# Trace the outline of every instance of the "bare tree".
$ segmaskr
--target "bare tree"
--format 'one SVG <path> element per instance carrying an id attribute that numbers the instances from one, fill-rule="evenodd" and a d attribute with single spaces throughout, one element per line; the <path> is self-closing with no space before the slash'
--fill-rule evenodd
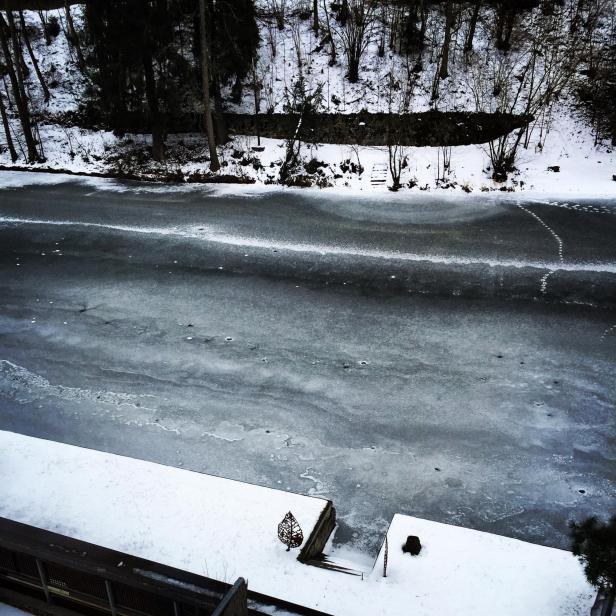
<path id="1" fill-rule="evenodd" d="M 520 44 L 506 53 L 492 54 L 483 61 L 470 65 L 468 70 L 469 86 L 473 94 L 477 111 L 495 113 L 524 114 L 533 120 L 533 126 L 521 128 L 497 139 L 489 144 L 488 152 L 492 165 L 494 179 L 504 180 L 513 169 L 520 145 L 529 146 L 528 130 L 533 131 L 534 122 L 547 123 L 554 103 L 570 83 L 579 65 L 583 51 L 578 38 L 569 33 L 569 24 L 563 8 L 551 14 L 531 13 L 526 29 L 526 36 Z"/>
<path id="2" fill-rule="evenodd" d="M 7 146 L 13 163 L 18 160 L 18 156 L 16 151 L 14 145 L 11 133 L 10 125 L 5 107 L 3 95 L 0 90 L 0 115 L 2 120 Z"/>
<path id="3" fill-rule="evenodd" d="M 72 16 L 70 4 L 69 0 L 65 0 L 64 7 L 67 25 L 66 32 L 66 37 L 69 43 L 74 49 L 77 55 L 77 63 L 81 71 L 85 72 L 86 68 L 86 64 L 77 32 L 75 28 Z"/>
<path id="4" fill-rule="evenodd" d="M 393 183 L 389 190 L 396 191 L 402 187 L 401 180 L 402 169 L 407 165 L 407 149 L 403 146 L 398 144 L 388 145 L 389 163 L 389 168 Z"/>
<path id="5" fill-rule="evenodd" d="M 449 179 L 449 175 L 451 171 L 451 162 L 452 146 L 442 146 L 437 149 L 437 175 L 436 179 L 437 185 L 447 182 Z"/>
<path id="6" fill-rule="evenodd" d="M 261 146 L 260 125 L 259 119 L 261 98 L 261 90 L 263 86 L 258 77 L 257 66 L 254 57 L 252 63 L 252 84 L 255 115 L 255 125 L 257 136 L 257 144 L 259 148 Z"/>
<path id="7" fill-rule="evenodd" d="M 480 10 L 481 6 L 481 0 L 476 0 L 474 4 L 465 41 L 464 48 L 465 53 L 472 51 L 473 47 L 474 38 Z"/>
<path id="8" fill-rule="evenodd" d="M 504 50 L 508 50 L 509 48 L 517 13 L 515 5 L 509 2 L 504 1 L 497 3 L 496 22 L 496 45 L 498 49 Z"/>
<path id="9" fill-rule="evenodd" d="M 439 72 L 440 79 L 446 79 L 449 75 L 449 62 L 451 39 L 452 30 L 454 21 L 453 0 L 447 0 L 446 4 L 445 27 Z"/>
<path id="10" fill-rule="evenodd" d="M 338 29 L 338 35 L 347 60 L 347 77 L 351 83 L 356 83 L 359 79 L 359 68 L 362 56 L 371 41 L 371 37 L 376 18 L 376 3 L 372 0 L 347 0 L 345 18 Z"/>
<path id="11" fill-rule="evenodd" d="M 286 12 L 286 0 L 269 0 L 269 6 L 271 14 L 274 16 L 278 29 L 281 31 L 284 29 Z"/>
<path id="12" fill-rule="evenodd" d="M 319 7 L 318 0 L 313 0 L 313 30 L 315 34 L 318 34 L 319 28 L 319 13 L 318 15 Z"/>
<path id="13" fill-rule="evenodd" d="M 332 31 L 330 18 L 327 5 L 327 0 L 323 0 L 323 7 L 326 20 L 327 32 L 327 38 L 330 45 L 330 58 L 329 65 L 332 66 L 336 65 L 337 59 L 336 46 Z"/>
<path id="14" fill-rule="evenodd" d="M 38 162 L 41 158 L 37 149 L 29 107 L 29 100 L 26 93 L 21 59 L 21 51 L 12 11 L 6 11 L 7 22 L 0 11 L 0 46 L 2 50 L 13 93 L 13 98 L 16 105 L 27 149 L 28 162 Z M 12 52 L 9 46 L 9 36 L 12 44 Z"/>
<path id="15" fill-rule="evenodd" d="M 210 168 L 214 173 L 220 169 L 220 165 L 216 148 L 215 136 L 210 97 L 209 56 L 209 46 L 207 36 L 207 10 L 205 0 L 199 0 L 200 22 L 201 62 L 201 67 L 203 106 L 203 110 L 210 157 Z"/>
<path id="16" fill-rule="evenodd" d="M 21 34 L 27 49 L 38 80 L 43 91 L 45 102 L 48 102 L 50 98 L 50 92 L 43 76 L 41 72 L 39 64 L 32 47 L 29 37 L 23 13 L 20 9 L 19 13 L 21 28 Z"/>
<path id="17" fill-rule="evenodd" d="M 37 12 L 43 28 L 43 32 L 45 40 L 47 46 L 51 45 L 52 39 L 49 29 L 47 21 L 45 12 L 39 9 Z"/>
<path id="18" fill-rule="evenodd" d="M 293 48 L 295 53 L 299 78 L 301 81 L 303 78 L 303 69 L 304 63 L 301 24 L 299 17 L 292 20 L 291 29 L 293 44 Z"/>

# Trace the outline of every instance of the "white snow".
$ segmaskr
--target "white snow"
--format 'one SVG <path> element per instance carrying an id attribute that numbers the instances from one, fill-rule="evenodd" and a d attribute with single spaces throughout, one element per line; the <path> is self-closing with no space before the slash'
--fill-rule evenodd
<path id="1" fill-rule="evenodd" d="M 298 495 L 151 463 L 5 432 L 0 432 L 0 515 L 36 526 L 68 534 L 77 538 L 231 582 L 244 573 L 244 563 L 278 563 L 283 569 L 293 565 L 298 551 L 287 554 L 276 536 L 277 525 L 288 511 L 292 511 L 302 528 L 306 540 L 327 503 L 324 499 Z M 263 571 L 258 582 L 265 583 L 268 575 Z"/>
<path id="2" fill-rule="evenodd" d="M 616 182 L 611 179 L 616 173 L 616 154 L 608 146 L 594 145 L 585 123 L 571 117 L 563 110 L 545 141 L 543 152 L 522 150 L 518 161 L 519 173 L 512 175 L 506 183 L 497 183 L 484 171 L 490 163 L 484 145 L 457 146 L 451 149 L 451 170 L 447 179 L 457 184 L 454 189 L 437 186 L 439 147 L 405 147 L 408 163 L 402 174 L 402 194 L 430 192 L 445 195 L 466 190 L 474 193 L 496 191 L 505 187 L 525 196 L 600 197 L 616 197 Z M 326 191 L 371 193 L 391 197 L 388 187 L 392 182 L 389 173 L 383 185 L 371 183 L 372 170 L 389 164 L 387 147 L 379 147 L 321 144 L 312 146 L 304 145 L 302 149 L 305 161 L 315 158 L 328 164 L 323 176 L 329 186 Z M 122 142 L 111 134 L 80 129 L 61 129 L 55 126 L 45 125 L 40 128 L 48 162 L 41 167 L 77 173 L 107 173 L 111 169 L 103 157 L 110 146 L 119 147 Z M 284 141 L 261 138 L 264 152 L 248 152 L 263 165 L 258 171 L 250 165 L 242 165 L 230 155 L 233 150 L 248 150 L 257 143 L 255 137 L 237 136 L 219 152 L 226 163 L 223 173 L 254 180 L 260 185 L 277 181 L 279 168 L 284 154 Z M 169 173 L 179 168 L 186 179 L 193 173 L 208 173 L 207 163 L 171 163 L 167 165 L 153 164 L 152 169 Z M 72 155 L 66 134 L 78 132 L 80 143 L 89 153 Z M 341 163 L 349 159 L 355 162 L 359 159 L 365 171 L 360 175 L 340 170 Z M 207 147 L 200 135 L 184 135 L 182 139 Z M 12 166 L 7 152 L 0 152 L 0 164 Z M 148 136 L 130 136 L 145 145 L 149 142 Z M 35 169 L 42 166 L 26 165 L 22 159 L 15 164 Z M 560 172 L 547 171 L 553 165 L 560 166 Z M 177 137 L 170 137 L 171 146 Z"/>
<path id="3" fill-rule="evenodd" d="M 497 613 L 503 616 L 568 616 L 588 614 L 595 593 L 585 580 L 581 566 L 570 553 L 484 533 L 396 514 L 388 532 L 389 552 L 388 578 L 382 578 L 382 550 L 373 570 L 361 578 L 305 565 L 296 560 L 297 551 L 287 552 L 276 536 L 276 526 L 288 509 L 293 510 L 307 537 L 325 503 L 321 499 L 296 495 L 127 458 L 0 431 L 0 515 L 227 582 L 240 575 L 248 579 L 249 588 L 340 616 L 373 616 L 455 614 L 459 616 L 486 616 Z M 419 534 L 424 548 L 419 558 L 402 554 L 400 547 L 408 534 Z"/>

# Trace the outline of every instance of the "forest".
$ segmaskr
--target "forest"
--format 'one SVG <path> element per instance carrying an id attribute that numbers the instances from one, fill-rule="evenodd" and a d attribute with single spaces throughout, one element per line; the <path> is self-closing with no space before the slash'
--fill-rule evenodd
<path id="1" fill-rule="evenodd" d="M 14 162 L 40 163 L 48 157 L 38 126 L 49 122 L 112 131 L 115 136 L 146 132 L 152 137 L 147 151 L 153 162 L 165 162 L 170 155 L 169 135 L 200 132 L 206 144 L 210 173 L 221 169 L 220 153 L 246 115 L 253 115 L 252 132 L 261 137 L 280 137 L 278 114 L 291 115 L 277 179 L 287 184 L 302 164 L 302 143 L 327 141 L 318 129 L 340 116 L 356 113 L 388 115 L 385 128 L 390 172 L 396 188 L 408 155 L 405 149 L 416 144 L 399 125 L 420 120 L 416 115 L 431 112 L 432 123 L 459 121 L 472 137 L 480 114 L 491 114 L 502 128 L 486 145 L 492 179 L 503 182 L 515 169 L 521 150 L 541 149 L 563 99 L 583 118 L 597 144 L 607 139 L 616 144 L 616 13 L 614 0 L 440 0 L 92 0 L 86 3 L 5 0 L 0 16 L 0 108 L 5 148 Z M 64 39 L 68 53 L 65 68 L 44 58 L 56 39 Z M 447 166 L 448 149 L 460 140 L 458 135 L 441 138 L 443 165 Z M 60 77 L 70 81 L 59 98 L 72 98 L 63 108 L 49 104 L 62 86 Z"/>

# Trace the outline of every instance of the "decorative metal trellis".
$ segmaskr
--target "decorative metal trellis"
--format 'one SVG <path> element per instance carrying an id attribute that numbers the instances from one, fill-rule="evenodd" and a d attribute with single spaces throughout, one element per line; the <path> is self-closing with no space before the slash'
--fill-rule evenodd
<path id="1" fill-rule="evenodd" d="M 278 537 L 281 542 L 287 546 L 287 552 L 292 548 L 299 547 L 303 541 L 303 533 L 299 524 L 293 514 L 289 511 L 278 525 Z"/>

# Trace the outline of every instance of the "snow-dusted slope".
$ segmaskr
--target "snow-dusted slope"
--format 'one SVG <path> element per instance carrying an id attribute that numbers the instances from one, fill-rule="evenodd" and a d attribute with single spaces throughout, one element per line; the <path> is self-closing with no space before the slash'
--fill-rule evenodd
<path id="1" fill-rule="evenodd" d="M 280 32 L 269 19 L 259 20 L 261 40 L 255 75 L 262 85 L 260 111 L 282 111 L 300 74 L 309 92 L 321 86 L 323 95 L 320 110 L 332 113 L 350 113 L 362 110 L 391 112 L 422 111 L 435 107 L 441 110 L 474 111 L 481 107 L 489 111 L 491 103 L 477 99 L 477 70 L 468 71 L 461 50 L 464 28 L 456 29 L 452 43 L 452 75 L 440 83 L 438 100 L 432 100 L 432 82 L 438 63 L 438 38 L 443 16 L 433 10 L 428 23 L 428 46 L 423 55 L 423 70 L 409 77 L 408 58 L 387 49 L 382 57 L 378 54 L 379 29 L 374 30 L 362 60 L 359 83 L 351 84 L 346 77 L 346 63 L 340 47 L 337 63 L 330 67 L 329 45 L 312 31 L 310 19 L 301 19 L 293 9 L 306 4 L 300 0 L 289 0 L 285 28 Z M 518 170 L 505 185 L 490 180 L 489 161 L 485 144 L 452 148 L 450 170 L 443 172 L 441 148 L 405 148 L 402 155 L 407 157 L 401 179 L 403 190 L 463 190 L 467 192 L 505 189 L 553 194 L 616 195 L 616 155 L 609 143 L 596 143 L 586 120 L 576 111 L 571 98 L 564 97 L 545 120 L 541 138 L 536 131 L 526 149 L 522 148 L 517 161 Z M 42 167 L 81 173 L 134 174 L 145 179 L 168 179 L 201 181 L 209 172 L 206 143 L 201 135 L 171 135 L 168 140 L 168 160 L 162 164 L 151 162 L 144 165 L 150 141 L 147 135 L 130 135 L 120 140 L 111 133 L 42 122 L 39 128 L 47 161 Z M 36 12 L 26 12 L 26 19 L 33 31 L 33 45 L 52 90 L 51 102 L 45 103 L 32 71 L 29 90 L 35 107 L 40 113 L 56 115 L 77 109 L 89 82 L 80 72 L 64 35 L 57 36 L 49 47 L 45 44 Z M 366 191 L 386 191 L 388 187 L 371 182 L 372 170 L 390 164 L 387 148 L 303 144 L 301 155 L 306 164 L 313 159 L 325 163 L 311 181 L 319 186 Z M 277 183 L 286 145 L 280 140 L 262 139 L 263 151 L 253 151 L 257 137 L 237 136 L 219 151 L 223 166 L 220 173 L 262 183 Z M 475 39 L 476 63 L 494 53 L 489 25 L 480 23 Z M 254 113 L 254 98 L 249 76 L 239 105 L 233 105 L 227 95 L 228 111 Z M 0 165 L 12 166 L 9 155 L 3 147 L 0 134 Z M 82 22 L 82 8 L 73 7 L 76 24 Z M 324 9 L 320 3 L 320 22 L 325 25 Z M 61 22 L 63 18 L 60 11 L 51 11 Z M 19 134 L 18 122 L 13 122 L 15 136 Z M 561 167 L 559 173 L 547 169 L 553 166 Z M 266 0 L 257 0 L 257 5 L 266 6 Z M 26 166 L 22 155 L 17 166 Z M 363 168 L 363 173 L 357 173 L 355 164 Z"/>

